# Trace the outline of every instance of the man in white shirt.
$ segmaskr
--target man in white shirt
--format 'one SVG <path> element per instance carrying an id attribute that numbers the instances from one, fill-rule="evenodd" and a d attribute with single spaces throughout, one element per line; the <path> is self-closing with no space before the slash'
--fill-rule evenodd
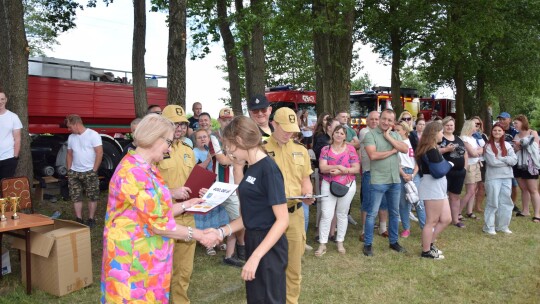
<path id="1" fill-rule="evenodd" d="M 99 196 L 99 179 L 97 173 L 103 157 L 103 149 L 101 137 L 97 132 L 84 126 L 81 117 L 75 114 L 67 115 L 66 122 L 67 127 L 72 134 L 68 137 L 67 163 L 68 173 L 68 186 L 71 199 L 74 203 L 74 207 L 76 216 L 76 221 L 80 223 L 84 223 L 82 217 L 83 188 L 89 199 L 89 216 L 86 224 L 92 229 L 95 225 L 95 213 Z"/>
<path id="2" fill-rule="evenodd" d="M 14 176 L 18 162 L 21 143 L 21 134 L 22 124 L 18 116 L 14 113 L 6 109 L 7 99 L 6 93 L 0 90 L 0 179 Z"/>

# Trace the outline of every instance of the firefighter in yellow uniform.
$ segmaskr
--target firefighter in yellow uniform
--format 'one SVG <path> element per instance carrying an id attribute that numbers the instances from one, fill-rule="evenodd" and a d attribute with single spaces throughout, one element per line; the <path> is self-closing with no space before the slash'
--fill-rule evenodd
<path id="1" fill-rule="evenodd" d="M 175 124 L 174 140 L 171 147 L 169 155 L 159 162 L 158 167 L 163 178 L 167 186 L 172 189 L 177 188 L 181 188 L 185 183 L 192 170 L 195 165 L 195 159 L 193 149 L 181 140 L 180 125 L 188 122 L 182 107 L 175 105 L 167 105 L 161 114 Z M 190 303 L 187 293 L 193 268 L 194 256 L 196 245 L 195 241 L 186 242 L 183 240 L 176 240 L 173 256 L 173 273 L 171 281 L 171 303 Z M 176 224 L 195 228 L 195 221 L 192 214 L 183 213 L 175 217 Z M 187 189 L 184 188 L 185 194 L 188 197 Z"/>
<path id="2" fill-rule="evenodd" d="M 291 139 L 294 133 L 300 132 L 296 115 L 293 110 L 283 107 L 276 111 L 273 122 L 274 130 L 264 145 L 269 155 L 274 159 L 281 171 L 284 178 L 286 197 L 300 196 L 302 195 L 308 197 L 312 195 L 313 188 L 310 177 L 312 172 L 310 158 L 307 150 L 303 145 L 296 143 Z M 286 236 L 288 241 L 288 264 L 286 272 L 287 303 L 292 304 L 298 303 L 302 278 L 301 273 L 301 258 L 305 251 L 306 237 L 304 225 L 304 213 L 302 209 L 302 202 L 299 200 L 290 200 L 287 202 L 289 213 L 289 226 L 286 232 Z M 303 201 L 307 204 L 312 204 L 314 199 L 307 199 Z"/>

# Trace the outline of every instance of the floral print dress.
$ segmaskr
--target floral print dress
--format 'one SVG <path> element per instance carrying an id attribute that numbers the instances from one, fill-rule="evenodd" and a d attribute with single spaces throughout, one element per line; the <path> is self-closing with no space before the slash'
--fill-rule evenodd
<path id="1" fill-rule="evenodd" d="M 129 151 L 119 164 L 109 184 L 109 193 L 103 240 L 103 253 L 101 281 L 101 303 L 168 303 L 172 268 L 172 255 L 174 243 L 172 239 L 154 234 L 153 227 L 162 230 L 175 230 L 176 226 L 172 212 L 172 204 L 171 195 L 156 167 L 148 164 L 134 151 Z"/>

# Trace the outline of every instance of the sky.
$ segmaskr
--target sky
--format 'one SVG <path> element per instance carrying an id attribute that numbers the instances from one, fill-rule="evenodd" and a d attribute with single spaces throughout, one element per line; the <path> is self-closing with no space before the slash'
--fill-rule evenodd
<path id="1" fill-rule="evenodd" d="M 131 71 L 133 20 L 133 12 L 132 1 L 115 1 L 107 7 L 98 1 L 98 8 L 87 8 L 77 13 L 76 28 L 59 35 L 58 40 L 60 44 L 45 52 L 48 57 L 90 62 L 92 67 L 120 70 Z M 219 110 L 225 105 L 219 100 L 228 96 L 226 90 L 228 83 L 223 79 L 225 74 L 216 67 L 226 64 L 223 58 L 224 52 L 221 43 L 217 43 L 212 46 L 210 55 L 203 59 L 197 59 L 193 61 L 189 59 L 189 48 L 186 63 L 186 111 L 190 114 L 193 102 L 202 102 L 204 111 L 209 112 L 212 117 L 217 117 Z M 166 14 L 147 12 L 147 25 L 145 66 L 146 74 L 167 75 L 167 53 L 168 29 L 165 22 Z M 390 66 L 385 66 L 379 63 L 378 57 L 368 46 L 358 46 L 359 54 L 365 68 L 361 73 L 367 72 L 375 85 L 390 86 Z M 167 86 L 162 81 L 159 86 Z M 147 4 L 147 10 L 151 5 Z"/>

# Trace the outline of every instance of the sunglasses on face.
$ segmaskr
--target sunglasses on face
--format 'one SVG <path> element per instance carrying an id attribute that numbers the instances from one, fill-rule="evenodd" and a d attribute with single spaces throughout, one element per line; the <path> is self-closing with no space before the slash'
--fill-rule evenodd
<path id="1" fill-rule="evenodd" d="M 268 108 L 264 108 L 262 109 L 258 109 L 250 110 L 252 113 L 258 115 L 256 114 L 262 113 L 266 113 L 267 109 Z"/>
<path id="2" fill-rule="evenodd" d="M 477 126 L 475 127 L 480 127 L 482 125 L 479 123 L 474 124 Z"/>
<path id="3" fill-rule="evenodd" d="M 405 121 L 410 121 L 413 119 L 410 117 L 403 117 L 402 120 Z"/>

